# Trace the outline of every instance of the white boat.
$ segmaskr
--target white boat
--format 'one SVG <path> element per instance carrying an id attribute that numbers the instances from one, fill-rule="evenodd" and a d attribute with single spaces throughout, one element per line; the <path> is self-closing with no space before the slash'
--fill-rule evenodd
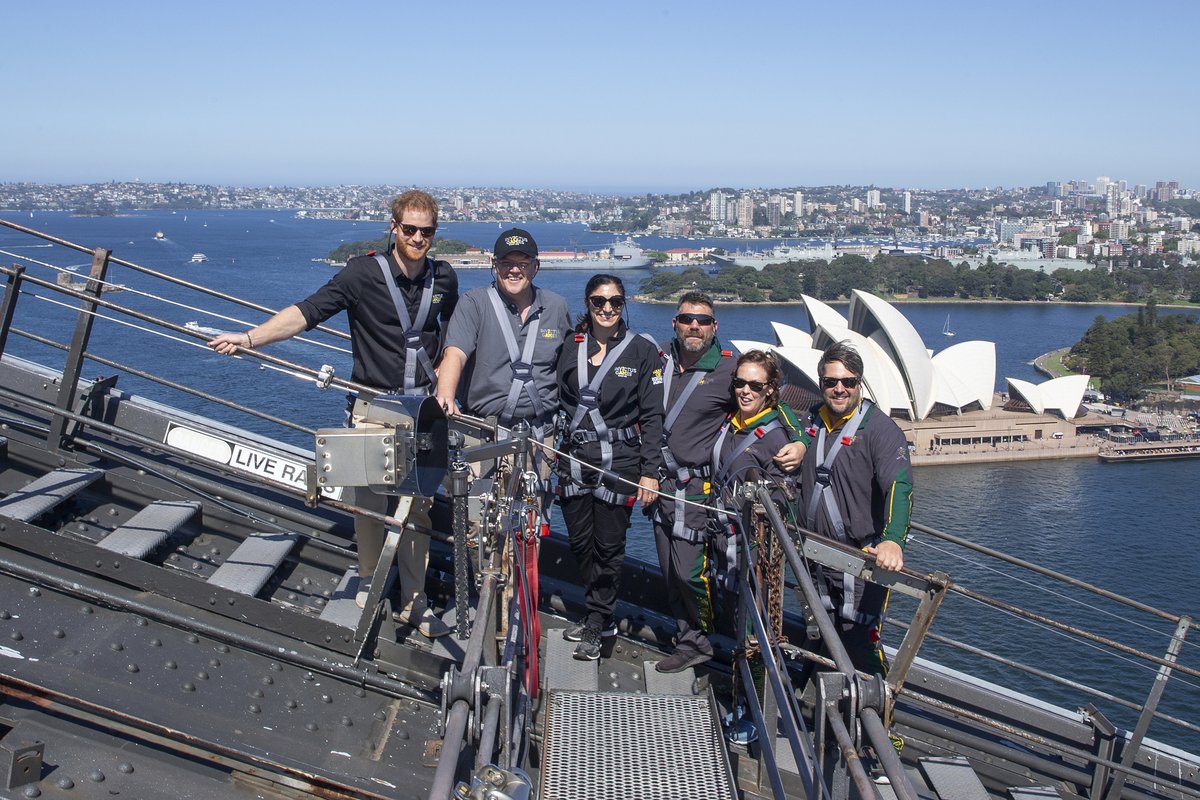
<path id="1" fill-rule="evenodd" d="M 955 333 L 950 329 L 949 322 L 949 315 L 947 315 L 944 325 L 942 333 L 945 336 L 950 337 L 954 337 Z"/>
<path id="2" fill-rule="evenodd" d="M 205 254 L 201 253 L 194 253 L 191 258 L 189 263 L 201 263 L 205 262 L 209 259 Z"/>
<path id="3" fill-rule="evenodd" d="M 190 330 L 208 335 L 214 336 L 219 335 L 225 331 L 212 327 L 202 325 L 197 321 L 193 320 L 185 323 L 184 327 Z"/>
<path id="4" fill-rule="evenodd" d="M 157 241 L 162 241 L 166 239 L 164 232 L 158 229 L 154 235 L 154 239 Z"/>
<path id="5" fill-rule="evenodd" d="M 599 272 L 632 269 L 648 269 L 654 260 L 630 239 L 623 241 L 594 252 L 584 253 L 569 251 L 548 251 L 538 254 L 542 269 L 557 270 L 588 270 Z"/>

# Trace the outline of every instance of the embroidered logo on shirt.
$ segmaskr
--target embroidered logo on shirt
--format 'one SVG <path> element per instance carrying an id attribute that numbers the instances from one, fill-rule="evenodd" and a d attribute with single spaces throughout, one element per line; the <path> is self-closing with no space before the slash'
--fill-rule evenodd
<path id="1" fill-rule="evenodd" d="M 655 369 L 652 373 L 651 380 L 653 385 L 661 385 L 663 382 L 663 371 L 660 367 L 659 369 Z"/>
<path id="2" fill-rule="evenodd" d="M 545 339 L 552 339 L 556 340 L 560 338 L 560 332 L 556 329 L 545 329 L 539 333 L 539 337 Z"/>
<path id="3" fill-rule="evenodd" d="M 442 302 L 443 297 L 443 293 L 436 293 L 431 296 L 431 304 L 438 304 Z"/>
<path id="4" fill-rule="evenodd" d="M 622 378 L 626 378 L 631 377 L 637 374 L 636 368 L 624 366 L 617 366 L 612 371 L 615 376 Z"/>

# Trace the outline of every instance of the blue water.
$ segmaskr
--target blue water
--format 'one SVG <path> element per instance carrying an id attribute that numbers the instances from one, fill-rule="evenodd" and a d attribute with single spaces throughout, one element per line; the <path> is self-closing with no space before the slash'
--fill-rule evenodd
<path id="1" fill-rule="evenodd" d="M 1200 484 L 1200 461 L 1110 465 L 1084 460 L 1023 464 L 926 467 L 916 470 L 915 520 L 1098 584 L 1168 611 L 1199 616 L 1196 489 Z M 306 296 L 331 276 L 331 267 L 315 262 L 341 242 L 377 237 L 384 227 L 379 223 L 296 220 L 290 211 L 150 212 L 117 218 L 74 218 L 64 212 L 5 217 L 82 244 L 112 248 L 118 257 L 277 309 Z M 103 320 L 95 326 L 94 341 L 105 354 L 222 396 L 259 406 L 312 428 L 339 424 L 343 400 L 339 392 L 319 392 L 308 382 L 216 355 L 181 336 L 173 340 Z M 1036 356 L 1076 342 L 1098 314 L 1110 318 L 1135 311 L 1129 307 L 1010 304 L 920 303 L 900 307 L 933 350 L 975 338 L 996 341 L 998 389 L 1006 377 L 1042 381 L 1030 364 Z M 1143 666 L 1097 658 L 1091 648 L 953 596 L 947 600 L 932 630 L 1136 700 L 1145 697 L 1154 675 Z M 961 585 L 1054 615 L 1160 655 L 1165 652 L 1164 623 L 1132 630 L 1125 620 L 1137 615 L 1091 599 L 1082 607 L 1049 590 L 1040 578 L 1027 586 L 1011 567 L 999 572 L 920 534 L 908 546 L 910 565 L 947 572 Z M 219 309 L 240 321 L 226 322 L 129 292 L 106 297 L 170 320 L 240 331 L 263 318 L 259 313 L 232 308 L 114 265 L 111 280 L 199 307 Z M 720 338 L 772 340 L 771 319 L 807 328 L 799 306 L 719 306 Z M 30 247 L 30 239 L 0 228 L 0 260 L 26 264 L 30 275 L 53 281 L 53 273 L 19 256 L 86 270 L 91 257 L 57 248 Z M 37 333 L 66 341 L 74 321 L 67 310 L 35 297 L 52 293 L 30 289 L 20 308 L 24 315 L 34 303 Z M 543 247 L 594 247 L 613 240 L 579 225 L 528 224 Z M 308 365 L 332 364 L 339 376 L 349 376 L 349 355 L 335 350 L 317 350 L 295 340 L 270 346 L 268 353 Z M 999 668 L 974 665 L 971 671 L 983 678 L 1023 688 L 1075 709 L 1088 701 L 1037 679 L 1016 679 Z M 1196 723 L 1200 706 L 1200 678 L 1177 675 L 1168 686 L 1163 708 Z M 632 303 L 632 327 L 668 337 L 672 306 Z M 564 295 L 581 312 L 585 274 L 543 271 L 537 282 Z M 489 248 L 500 229 L 495 223 L 443 224 L 442 235 Z M 123 375 L 120 386 L 187 408 L 207 408 L 197 401 Z M 59 367 L 63 355 L 13 336 L 8 350 Z M 1152 735 L 1200 752 L 1200 736 L 1154 724 Z M 303 437 L 223 411 L 228 420 L 311 448 Z M 654 561 L 649 531 L 638 513 L 629 550 Z M 963 666 L 963 658 L 934 643 L 922 655 Z M 464 290 L 489 281 L 486 269 L 459 272 Z M 1095 701 L 1116 720 L 1131 726 L 1135 713 Z M 1183 664 L 1200 665 L 1194 646 L 1184 648 Z M 625 273 L 630 293 L 645 272 Z M 957 337 L 940 335 L 947 313 Z M 187 263 L 195 251 L 210 257 L 204 265 Z M 656 239 L 649 246 L 681 246 L 687 242 Z M 86 376 L 107 374 L 110 369 L 91 364 Z M 904 600 L 896 600 L 897 617 L 904 617 Z M 897 644 L 901 632 L 892 630 L 886 640 Z"/>

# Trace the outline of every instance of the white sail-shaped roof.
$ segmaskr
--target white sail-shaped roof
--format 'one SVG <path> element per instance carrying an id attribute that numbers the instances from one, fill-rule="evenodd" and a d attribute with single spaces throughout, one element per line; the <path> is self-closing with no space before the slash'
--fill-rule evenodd
<path id="1" fill-rule="evenodd" d="M 881 299 L 860 290 L 853 290 L 850 305 L 850 325 L 880 346 L 899 369 L 905 381 L 917 419 L 925 418 L 934 405 L 934 384 L 932 364 L 923 341 L 911 323 L 894 307 Z"/>
<path id="2" fill-rule="evenodd" d="M 853 345 L 863 360 L 865 389 L 864 396 L 870 398 L 890 415 L 898 412 L 912 419 L 913 412 L 903 378 L 886 353 L 872 341 L 861 334 L 846 327 L 821 327 L 816 328 L 813 339 L 818 355 L 831 344 L 840 341 L 848 341 Z"/>
<path id="3" fill-rule="evenodd" d="M 790 325 L 772 320 L 771 324 L 776 336 L 776 343 L 781 346 L 812 348 L 812 336 L 807 332 Z"/>
<path id="4" fill-rule="evenodd" d="M 994 391 L 996 364 L 995 343 L 986 341 L 965 341 L 954 345 L 933 356 L 932 361 L 934 380 L 934 401 L 938 404 L 961 409 L 976 402 L 984 411 L 991 408 Z"/>
<path id="5" fill-rule="evenodd" d="M 1006 378 L 1009 393 L 1022 399 L 1037 413 L 1056 413 L 1066 420 L 1073 419 L 1082 402 L 1083 395 L 1087 388 L 1091 376 L 1083 375 L 1068 375 L 1037 384 L 1013 378 Z"/>
<path id="6" fill-rule="evenodd" d="M 849 328 L 849 323 L 845 317 L 828 305 L 818 299 L 805 295 L 801 295 L 809 319 L 810 329 L 815 332 L 818 327 L 835 328 Z"/>

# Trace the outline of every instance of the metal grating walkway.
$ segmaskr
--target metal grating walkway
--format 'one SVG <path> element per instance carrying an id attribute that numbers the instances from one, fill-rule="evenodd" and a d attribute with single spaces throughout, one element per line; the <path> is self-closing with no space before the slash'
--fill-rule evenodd
<path id="1" fill-rule="evenodd" d="M 708 696 L 659 696 L 642 694 L 551 691 L 545 718 L 545 741 L 540 793 L 541 800 L 675 800 L 679 798 L 732 799 L 736 797 L 727 752 Z"/>

